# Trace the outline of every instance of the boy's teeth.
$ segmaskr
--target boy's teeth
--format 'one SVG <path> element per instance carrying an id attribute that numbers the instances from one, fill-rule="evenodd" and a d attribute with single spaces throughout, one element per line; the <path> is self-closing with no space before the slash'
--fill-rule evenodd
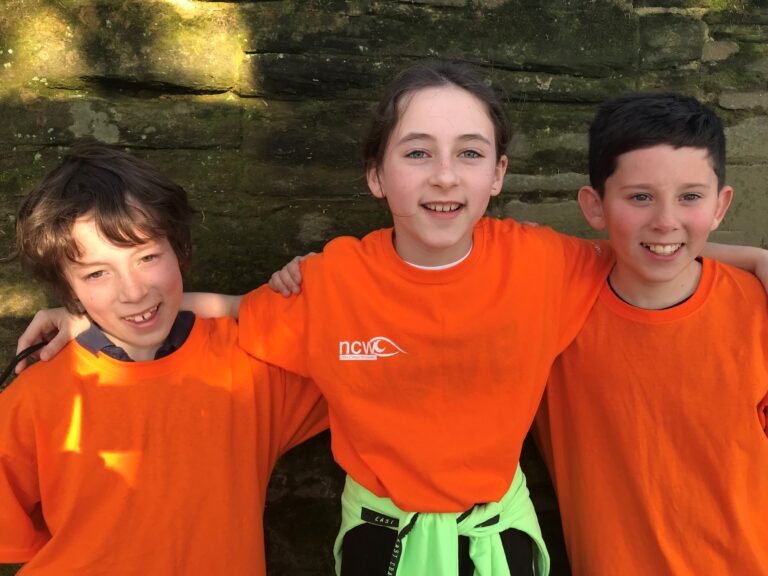
<path id="1" fill-rule="evenodd" d="M 126 316 L 125 319 L 129 321 L 138 322 L 145 321 L 152 317 L 157 309 L 157 305 L 151 309 L 141 314 L 133 316 Z"/>
<path id="2" fill-rule="evenodd" d="M 676 244 L 644 244 L 645 247 L 650 251 L 656 254 L 663 255 L 670 255 L 674 253 L 681 248 L 682 244 L 678 243 Z"/>
<path id="3" fill-rule="evenodd" d="M 428 203 L 424 205 L 427 209 L 438 212 L 447 212 L 454 211 L 459 209 L 461 205 L 458 203 Z"/>

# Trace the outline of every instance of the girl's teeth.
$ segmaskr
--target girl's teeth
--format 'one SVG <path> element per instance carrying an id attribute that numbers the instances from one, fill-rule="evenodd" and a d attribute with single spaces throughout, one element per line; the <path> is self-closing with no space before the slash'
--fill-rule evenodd
<path id="1" fill-rule="evenodd" d="M 679 244 L 645 244 L 645 247 L 650 251 L 656 254 L 661 255 L 670 255 L 674 253 L 681 248 L 682 244 L 678 243 Z"/>
<path id="2" fill-rule="evenodd" d="M 448 212 L 458 210 L 461 204 L 455 203 L 444 203 L 436 204 L 429 203 L 431 204 L 425 204 L 425 207 L 430 210 L 438 212 Z"/>

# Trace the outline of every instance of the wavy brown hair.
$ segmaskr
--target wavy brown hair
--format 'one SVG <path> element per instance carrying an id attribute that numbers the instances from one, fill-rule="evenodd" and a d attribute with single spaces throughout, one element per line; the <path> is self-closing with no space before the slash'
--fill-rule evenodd
<path id="1" fill-rule="evenodd" d="M 125 152 L 99 144 L 83 144 L 73 148 L 63 159 L 21 203 L 16 219 L 16 253 L 23 267 L 36 279 L 50 286 L 70 312 L 83 312 L 65 275 L 65 263 L 75 261 L 81 256 L 80 248 L 71 234 L 76 219 L 87 215 L 94 218 L 97 228 L 106 240 L 118 246 L 132 246 L 142 244 L 151 239 L 167 238 L 182 267 L 188 266 L 191 254 L 191 218 L 195 211 L 189 205 L 186 191 L 149 164 Z"/>

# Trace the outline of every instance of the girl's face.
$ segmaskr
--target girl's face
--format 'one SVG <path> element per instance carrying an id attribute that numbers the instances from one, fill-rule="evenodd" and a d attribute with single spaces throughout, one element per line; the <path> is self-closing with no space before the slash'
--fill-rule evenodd
<path id="1" fill-rule="evenodd" d="M 485 213 L 490 197 L 500 193 L 507 164 L 506 155 L 496 161 L 495 130 L 484 103 L 465 90 L 452 85 L 419 90 L 402 99 L 400 119 L 391 134 L 381 165 L 371 168 L 367 174 L 369 187 L 375 196 L 386 199 L 393 216 L 395 233 L 395 247 L 401 258 L 411 263 L 426 266 L 448 264 L 460 259 L 470 250 L 474 225 Z"/>

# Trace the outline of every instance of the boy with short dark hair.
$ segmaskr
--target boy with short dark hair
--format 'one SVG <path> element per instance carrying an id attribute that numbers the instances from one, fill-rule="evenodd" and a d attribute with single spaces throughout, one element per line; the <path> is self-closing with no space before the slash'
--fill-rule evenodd
<path id="1" fill-rule="evenodd" d="M 591 127 L 589 153 L 591 186 L 580 189 L 579 202 L 587 220 L 596 230 L 607 230 L 617 261 L 583 329 L 555 363 L 535 426 L 558 494 L 573 576 L 716 574 L 768 574 L 768 445 L 765 416 L 768 387 L 768 300 L 761 284 L 753 275 L 699 255 L 708 235 L 723 219 L 734 191 L 725 184 L 725 141 L 722 125 L 716 115 L 693 98 L 671 94 L 632 94 L 603 103 Z"/>
<path id="2" fill-rule="evenodd" d="M 22 573 L 61 575 L 201 574 L 265 574 L 262 516 L 268 478 L 279 454 L 328 426 L 325 404 L 316 388 L 308 381 L 251 358 L 237 346 L 238 326 L 232 319 L 202 320 L 178 309 L 183 289 L 180 264 L 188 262 L 191 248 L 189 207 L 185 191 L 147 164 L 123 152 L 94 144 L 74 149 L 23 202 L 17 218 L 17 248 L 24 266 L 59 292 L 69 309 L 86 312 L 94 324 L 51 361 L 32 366 L 0 396 L 0 563 L 27 563 Z"/>

